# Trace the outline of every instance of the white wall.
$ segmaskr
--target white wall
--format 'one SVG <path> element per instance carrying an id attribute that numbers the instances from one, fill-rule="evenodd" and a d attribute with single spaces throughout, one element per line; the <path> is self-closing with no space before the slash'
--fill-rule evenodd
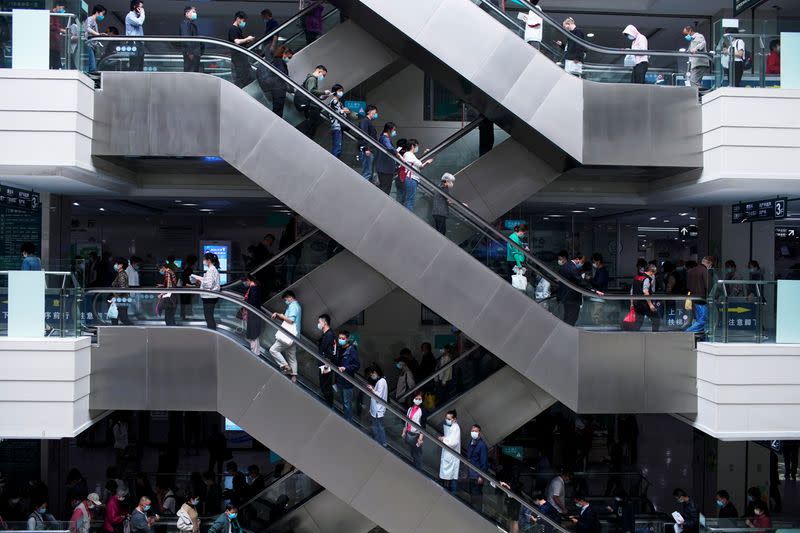
<path id="1" fill-rule="evenodd" d="M 91 424 L 89 407 L 90 337 L 74 338 L 38 338 L 34 339 L 4 338 L 0 341 L 0 368 L 4 369 L 0 376 L 0 438 L 58 438 L 75 436 Z"/>
<path id="2" fill-rule="evenodd" d="M 698 361 L 697 365 L 698 409 L 696 418 L 687 420 L 694 426 L 719 439 L 736 440 L 800 439 L 800 426 L 797 415 L 800 404 L 800 344 L 789 345 L 734 343 L 729 344 L 701 342 L 697 346 Z"/>

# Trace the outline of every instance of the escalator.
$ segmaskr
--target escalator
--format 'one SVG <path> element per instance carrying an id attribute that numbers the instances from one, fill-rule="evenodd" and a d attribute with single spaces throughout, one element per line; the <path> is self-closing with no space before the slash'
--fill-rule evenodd
<path id="1" fill-rule="evenodd" d="M 519 38 L 519 21 L 497 9 L 492 0 L 412 0 L 400 3 L 377 0 L 331 0 L 354 22 L 378 41 L 432 75 L 452 92 L 507 131 L 516 140 L 544 159 L 565 155 L 584 165 L 607 165 L 694 168 L 702 165 L 701 120 L 696 90 L 684 87 L 591 82 L 567 74 L 545 55 Z M 562 41 L 575 41 L 569 32 L 557 33 L 562 27 L 543 13 L 545 27 Z M 667 54 L 675 59 L 688 57 L 687 53 L 654 51 L 653 56 Z M 591 50 L 601 48 L 584 41 L 581 45 Z M 628 52 L 616 50 L 616 57 L 620 59 Z"/>
<path id="2" fill-rule="evenodd" d="M 301 337 L 293 337 L 300 368 L 297 384 L 281 373 L 266 351 L 280 325 L 264 313 L 224 293 L 219 312 L 235 314 L 240 308 L 263 322 L 262 341 L 258 355 L 247 349 L 248 342 L 240 335 L 194 327 L 142 326 L 108 326 L 96 322 L 97 340 L 92 349 L 89 408 L 100 410 L 149 410 L 218 411 L 328 490 L 331 494 L 379 526 L 390 531 L 435 531 L 492 532 L 516 515 L 515 502 L 524 502 L 521 497 L 503 488 L 491 475 L 472 466 L 458 454 L 462 478 L 471 468 L 487 482 L 477 486 L 481 498 L 462 489 L 454 497 L 437 483 L 440 453 L 424 459 L 419 470 L 411 466 L 408 448 L 401 438 L 401 429 L 409 424 L 423 433 L 423 448 L 447 450 L 437 439 L 439 434 L 426 431 L 404 417 L 403 412 L 387 404 L 384 420 L 388 446 L 382 446 L 370 437 L 370 421 L 357 416 L 347 423 L 338 404 L 325 405 L 319 383 L 318 366 L 327 362 L 316 355 L 316 346 Z M 362 382 L 333 369 L 341 385 L 348 383 L 367 396 L 372 397 Z M 159 316 L 154 298 L 144 299 L 143 313 L 153 320 Z M 104 300 L 111 288 L 87 289 L 87 296 Z M 197 297 L 211 292 L 194 289 L 173 289 L 173 293 Z M 163 293 L 163 289 L 136 289 L 129 289 L 132 294 L 156 296 Z M 554 524 L 550 524 L 561 533 L 567 532 Z"/>
<path id="3" fill-rule="evenodd" d="M 576 412 L 693 412 L 696 408 L 693 336 L 679 331 L 617 333 L 630 303 L 629 296 L 599 296 L 559 277 L 537 258 L 522 250 L 469 209 L 450 198 L 424 175 L 420 175 L 415 211 L 407 209 L 362 178 L 358 170 L 351 168 L 234 86 L 211 76 L 190 74 L 104 73 L 102 89 L 96 94 L 94 154 L 100 157 L 141 156 L 219 156 L 331 237 L 365 263 L 471 337 L 524 376 Z M 524 257 L 524 265 L 534 281 L 544 279 L 553 286 L 562 282 L 583 302 L 583 318 L 576 328 L 561 321 L 548 302 L 540 303 L 531 291 L 517 291 L 507 281 L 506 247 Z M 429 205 L 437 195 L 451 202 L 445 236 L 431 228 Z M 397 157 L 355 129 L 351 134 L 387 157 Z M 180 45 L 180 38 L 150 37 L 147 42 Z M 230 48 L 229 43 L 205 38 L 195 38 L 211 47 Z M 287 79 L 280 78 L 297 92 L 304 89 Z M 326 106 L 314 100 L 322 113 L 328 113 Z M 678 297 L 658 296 L 668 304 Z M 475 237 L 464 242 L 465 231 Z"/>

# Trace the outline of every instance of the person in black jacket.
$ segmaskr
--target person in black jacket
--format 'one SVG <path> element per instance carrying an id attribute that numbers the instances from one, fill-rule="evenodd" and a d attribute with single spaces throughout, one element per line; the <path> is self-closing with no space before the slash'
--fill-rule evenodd
<path id="1" fill-rule="evenodd" d="M 272 111 L 282 118 L 285 105 L 287 84 L 277 76 L 269 69 L 259 62 L 256 67 L 256 77 L 260 87 L 265 96 L 269 96 L 272 103 Z M 289 47 L 282 45 L 274 50 L 271 56 L 264 57 L 280 72 L 289 77 L 288 64 L 293 55 L 293 51 Z"/>
<path id="2" fill-rule="evenodd" d="M 614 501 L 611 505 L 607 507 L 608 511 L 612 513 L 611 521 L 614 525 L 614 530 L 618 533 L 635 533 L 635 512 L 633 504 L 623 489 L 620 488 L 615 492 Z"/>
<path id="3" fill-rule="evenodd" d="M 371 138 L 378 141 L 378 134 L 373 122 L 379 115 L 376 106 L 369 104 L 366 108 L 366 112 L 359 122 L 359 128 Z M 362 165 L 361 176 L 371 182 L 373 177 L 373 169 L 374 155 L 368 144 L 362 142 L 359 148 L 359 152 Z"/>
<path id="4" fill-rule="evenodd" d="M 720 520 L 719 527 L 732 527 L 735 525 L 735 521 L 738 517 L 738 512 L 734 504 L 730 500 L 730 494 L 725 490 L 719 490 L 716 494 L 716 504 L 719 510 L 718 513 L 718 517 Z"/>
<path id="5" fill-rule="evenodd" d="M 334 333 L 330 325 L 331 319 L 328 314 L 323 314 L 318 317 L 318 323 L 317 328 L 323 333 L 318 342 L 318 354 L 324 359 L 334 364 L 336 363 L 336 341 Z M 333 407 L 334 397 L 333 383 L 335 374 L 328 368 L 320 368 L 320 387 L 325 401 L 329 407 Z"/>
<path id="6" fill-rule="evenodd" d="M 599 533 L 601 529 L 600 521 L 596 512 L 583 495 L 575 495 L 575 501 L 576 507 L 579 508 L 579 515 L 569 517 L 576 524 L 575 533 Z"/>
<path id="7" fill-rule="evenodd" d="M 581 294 L 574 290 L 568 287 L 565 283 L 561 283 L 558 288 L 556 293 L 557 301 L 563 305 L 563 320 L 568 324 L 574 326 L 578 319 L 580 311 L 582 299 Z M 583 265 L 584 259 L 582 255 L 578 255 L 572 260 L 568 260 L 568 252 L 563 250 L 558 253 L 559 274 L 565 280 L 570 282 L 575 285 L 582 286 L 585 284 L 580 275 L 580 269 Z"/>
<path id="8" fill-rule="evenodd" d="M 694 501 L 688 495 L 682 488 L 677 488 L 672 492 L 678 504 L 678 510 L 684 522 L 677 524 L 675 529 L 677 533 L 699 533 L 699 512 Z"/>
<path id="9" fill-rule="evenodd" d="M 183 45 L 184 72 L 200 72 L 200 61 L 203 51 L 203 43 L 189 42 Z M 179 31 L 180 36 L 185 37 L 194 37 L 198 36 L 198 29 L 196 23 L 194 22 L 197 18 L 197 13 L 195 7 L 188 6 L 184 8 L 184 17 L 180 24 Z"/>
<path id="10" fill-rule="evenodd" d="M 337 342 L 337 353 L 341 354 L 338 361 L 339 367 L 339 371 L 351 377 L 355 377 L 355 372 L 359 369 L 360 365 L 358 350 L 353 338 L 348 331 L 343 330 L 339 332 Z M 337 375 L 336 383 L 338 388 L 342 393 L 342 399 L 343 413 L 344 417 L 348 422 L 352 420 L 353 392 L 354 387 L 352 383 Z"/>
<path id="11" fill-rule="evenodd" d="M 250 342 L 251 351 L 255 354 L 260 353 L 260 337 L 263 327 L 263 320 L 245 308 L 243 311 L 243 317 L 246 321 L 246 337 Z M 244 299 L 246 303 L 257 309 L 261 309 L 263 301 L 260 285 L 254 275 L 248 274 L 245 278 L 245 286 L 247 287 Z"/>
<path id="12" fill-rule="evenodd" d="M 585 47 L 578 41 L 574 39 L 569 38 L 562 41 L 557 41 L 556 44 L 564 49 L 564 67 L 567 72 L 580 77 L 582 73 L 582 66 L 586 51 Z M 562 24 L 564 29 L 568 31 L 577 39 L 585 40 L 585 35 L 583 31 L 577 28 L 575 21 L 572 17 L 568 17 Z"/>

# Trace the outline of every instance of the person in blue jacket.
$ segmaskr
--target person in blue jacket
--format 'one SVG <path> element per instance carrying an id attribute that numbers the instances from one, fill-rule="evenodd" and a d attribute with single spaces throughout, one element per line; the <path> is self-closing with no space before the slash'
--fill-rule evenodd
<path id="1" fill-rule="evenodd" d="M 353 378 L 360 365 L 357 346 L 353 338 L 348 331 L 344 330 L 339 332 L 337 342 L 337 358 L 339 371 Z M 340 376 L 336 377 L 337 386 L 342 392 L 342 401 L 344 418 L 348 421 L 352 421 L 353 385 Z"/>
<path id="2" fill-rule="evenodd" d="M 31 242 L 24 242 L 21 247 L 21 253 L 23 257 L 23 260 L 21 264 L 21 270 L 26 271 L 38 271 L 42 270 L 40 258 L 35 255 L 35 245 Z"/>
<path id="3" fill-rule="evenodd" d="M 484 472 L 488 470 L 488 447 L 481 434 L 481 427 L 477 424 L 472 426 L 470 434 L 471 439 L 467 448 L 466 457 L 470 463 L 479 469 Z M 470 505 L 479 512 L 482 508 L 483 492 L 483 488 L 485 481 L 482 477 L 476 470 L 470 469 L 468 472 L 468 491 L 470 495 Z"/>

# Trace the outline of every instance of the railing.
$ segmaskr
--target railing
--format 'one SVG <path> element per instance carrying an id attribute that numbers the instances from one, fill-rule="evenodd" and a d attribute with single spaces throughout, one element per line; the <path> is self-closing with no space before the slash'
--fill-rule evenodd
<path id="1" fill-rule="evenodd" d="M 475 503 L 474 495 L 459 492 L 455 497 L 481 515 L 497 523 L 506 523 L 517 515 L 517 504 L 530 506 L 523 497 L 508 489 L 487 472 L 474 465 L 457 450 L 450 448 L 438 440 L 439 434 L 430 431 L 407 418 L 403 412 L 374 394 L 362 381 L 342 372 L 329 361 L 318 355 L 316 345 L 302 336 L 295 336 L 283 329 L 278 321 L 273 320 L 270 315 L 227 294 L 196 289 L 148 289 L 126 289 L 131 293 L 160 295 L 166 292 L 194 297 L 209 296 L 217 297 L 228 303 L 222 309 L 234 314 L 240 309 L 246 310 L 250 320 L 258 320 L 266 330 L 261 332 L 259 339 L 271 339 L 279 332 L 290 337 L 297 348 L 298 366 L 297 384 L 312 396 L 325 403 L 324 394 L 319 382 L 319 368 L 326 365 L 334 374 L 339 387 L 350 386 L 386 409 L 383 421 L 388 447 L 391 451 L 405 460 L 414 463 L 409 448 L 400 435 L 400 429 L 409 426 L 419 433 L 425 446 L 433 446 L 454 456 L 461 465 L 460 472 L 462 476 L 472 472 L 483 480 L 482 484 L 476 485 L 478 491 L 493 502 L 499 494 L 501 500 L 494 509 Z M 438 481 L 439 465 L 437 452 L 431 460 L 416 464 L 421 473 Z M 265 345 L 260 345 L 257 356 L 277 372 L 282 372 L 268 354 Z M 533 508 L 532 513 L 539 516 L 540 520 L 561 533 L 569 533 Z M 117 290 L 113 288 L 87 289 L 87 294 L 94 294 L 98 298 Z M 369 425 L 356 418 L 351 419 L 364 432 L 370 434 Z M 339 410 L 338 404 L 334 403 L 330 407 L 347 419 L 347 415 Z M 237 335 L 232 335 L 236 341 L 242 343 L 243 339 Z M 99 326 L 103 326 L 102 316 L 98 316 Z"/>
<path id="2" fill-rule="evenodd" d="M 62 28 L 64 33 L 61 53 L 58 57 L 58 69 L 78 69 L 82 66 L 80 60 L 83 49 L 81 35 L 82 29 L 79 20 L 74 13 L 58 13 L 50 12 L 48 16 L 60 19 L 66 19 L 66 25 Z M 9 29 L 7 42 L 0 42 L 0 68 L 11 68 L 11 58 L 13 52 L 11 34 L 13 27 L 13 11 L 0 11 L 0 20 L 12 21 L 5 23 Z M 52 41 L 51 44 L 51 61 L 56 58 L 52 55 Z M 50 68 L 55 68 L 51 63 Z"/>
<path id="3" fill-rule="evenodd" d="M 381 157 L 389 158 L 397 167 L 404 167 L 408 172 L 420 177 L 416 194 L 418 199 L 415 205 L 408 206 L 413 213 L 433 226 L 433 222 L 429 217 L 428 206 L 437 196 L 449 204 L 448 227 L 461 231 L 446 231 L 445 235 L 455 240 L 457 244 L 469 248 L 473 256 L 502 277 L 509 279 L 511 266 L 505 258 L 507 252 L 517 254 L 533 281 L 525 292 L 531 299 L 540 300 L 535 295 L 534 287 L 543 279 L 554 289 L 558 284 L 564 287 L 561 291 L 580 299 L 579 306 L 583 303 L 591 303 L 592 310 L 586 304 L 583 321 L 579 319 L 579 325 L 600 329 L 618 330 L 632 302 L 645 302 L 653 300 L 660 302 L 684 302 L 688 297 L 669 295 L 645 296 L 605 295 L 591 291 L 573 280 L 567 279 L 554 272 L 550 267 L 514 242 L 457 200 L 439 186 L 440 180 L 427 177 L 425 173 L 408 165 L 394 150 L 390 151 L 356 127 L 350 127 L 350 135 Z M 136 39 L 149 43 L 161 43 L 165 46 L 179 46 L 188 42 L 205 44 L 243 55 L 267 69 L 274 78 L 284 84 L 287 90 L 307 97 L 311 105 L 318 109 L 323 118 L 346 121 L 341 115 L 337 115 L 319 99 L 256 54 L 227 42 L 211 38 L 143 37 Z M 98 40 L 115 42 L 125 40 L 118 37 L 99 37 Z M 464 229 L 475 235 L 470 239 L 463 241 Z M 353 162 L 351 167 L 355 171 L 361 173 L 361 164 Z M 689 297 L 692 300 L 705 301 L 701 298 Z M 556 309 L 548 308 L 552 313 Z"/>
<path id="4" fill-rule="evenodd" d="M 45 331 L 42 332 L 42 336 L 75 337 L 80 335 L 79 325 L 80 305 L 82 298 L 81 287 L 76 277 L 72 272 L 64 271 L 45 271 L 45 289 L 44 293 L 45 323 Z M 9 311 L 8 307 L 9 271 L 0 271 L 0 336 L 7 336 Z"/>
<path id="5" fill-rule="evenodd" d="M 714 342 L 753 342 L 757 343 L 774 342 L 774 321 L 776 316 L 777 294 L 777 282 L 761 280 L 737 280 L 718 280 L 712 287 L 708 300 L 708 315 L 706 321 L 706 335 L 708 340 Z"/>
<path id="6" fill-rule="evenodd" d="M 725 33 L 720 38 L 715 48 L 715 70 L 716 74 L 715 83 L 717 87 L 722 87 L 725 82 L 724 78 L 727 74 L 727 86 L 735 86 L 731 78 L 734 74 L 734 69 L 724 68 L 722 64 L 724 58 L 728 58 L 729 65 L 734 62 L 734 50 L 732 44 L 734 39 L 750 40 L 745 46 L 752 55 L 752 67 L 758 77 L 755 86 L 760 87 L 768 87 L 773 86 L 767 82 L 780 84 L 780 75 L 767 75 L 767 57 L 770 51 L 768 46 L 772 40 L 778 40 L 781 35 L 775 34 L 741 33 Z M 753 77 L 748 77 L 747 83 L 742 82 L 741 86 L 753 86 L 749 81 Z"/>

